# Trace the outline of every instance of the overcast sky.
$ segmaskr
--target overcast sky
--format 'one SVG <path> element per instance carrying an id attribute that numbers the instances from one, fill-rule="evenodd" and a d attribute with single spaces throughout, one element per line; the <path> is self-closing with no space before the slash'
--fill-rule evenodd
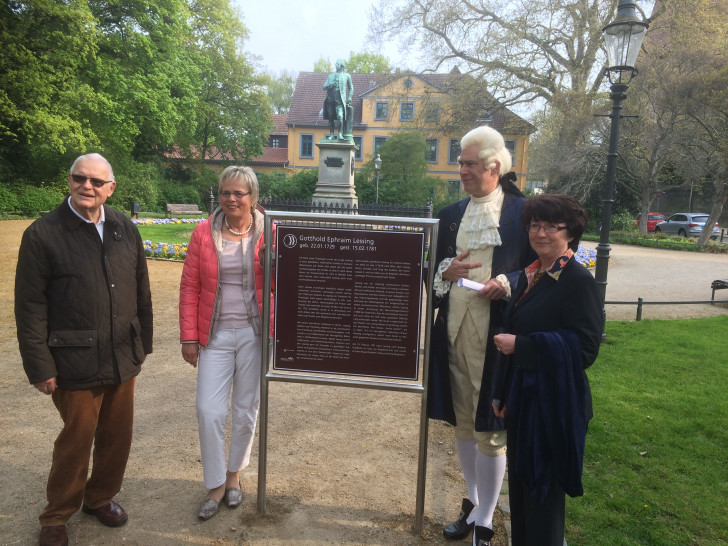
<path id="1" fill-rule="evenodd" d="M 291 72 L 312 71 L 314 63 L 322 57 L 330 60 L 333 65 L 338 58 L 348 59 L 351 51 L 358 53 L 373 50 L 366 47 L 366 39 L 369 11 L 378 5 L 378 0 L 273 0 L 269 2 L 257 0 L 234 0 L 243 15 L 243 22 L 249 31 L 250 36 L 244 50 L 261 57 L 260 68 L 278 75 L 283 69 Z M 381 53 L 390 59 L 390 65 L 405 68 L 396 47 L 392 44 Z"/>

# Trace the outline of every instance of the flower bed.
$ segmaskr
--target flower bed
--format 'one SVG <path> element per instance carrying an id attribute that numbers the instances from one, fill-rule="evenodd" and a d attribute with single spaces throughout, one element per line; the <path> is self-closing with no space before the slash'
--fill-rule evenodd
<path id="1" fill-rule="evenodd" d="M 584 266 L 588 268 L 595 267 L 596 263 L 596 250 L 592 249 L 579 245 L 578 249 L 575 255 L 576 260 Z"/>
<path id="2" fill-rule="evenodd" d="M 143 243 L 145 253 L 148 257 L 168 259 L 179 260 L 184 260 L 187 252 L 188 243 L 173 244 L 160 242 L 154 243 L 150 240 L 145 240 Z"/>
<path id="3" fill-rule="evenodd" d="M 145 219 L 132 219 L 132 222 L 138 225 L 144 225 L 167 224 L 196 224 L 200 222 L 204 221 L 204 218 L 183 218 L 185 219 L 172 218 L 154 219 L 149 218 Z"/>

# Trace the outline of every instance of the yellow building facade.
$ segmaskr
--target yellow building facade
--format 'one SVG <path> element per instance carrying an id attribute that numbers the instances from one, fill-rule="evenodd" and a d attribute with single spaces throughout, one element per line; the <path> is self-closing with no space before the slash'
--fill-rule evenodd
<path id="1" fill-rule="evenodd" d="M 432 74 L 428 75 L 402 74 L 352 74 L 354 118 L 353 129 L 354 140 L 359 149 L 356 153 L 355 165 L 359 166 L 377 156 L 377 149 L 393 134 L 403 131 L 420 132 L 427 142 L 426 160 L 429 166 L 429 175 L 439 177 L 448 183 L 449 191 L 459 191 L 459 169 L 457 164 L 460 138 L 469 130 L 479 125 L 489 125 L 502 133 L 514 160 L 512 170 L 518 175 L 518 186 L 524 190 L 526 182 L 529 134 L 533 132 L 533 126 L 507 109 L 500 106 L 471 78 L 458 74 Z M 317 143 L 329 134 L 329 122 L 323 119 L 323 103 L 326 95 L 322 87 L 328 74 L 300 72 L 287 120 L 288 132 L 288 168 L 293 170 L 317 168 L 319 160 Z"/>

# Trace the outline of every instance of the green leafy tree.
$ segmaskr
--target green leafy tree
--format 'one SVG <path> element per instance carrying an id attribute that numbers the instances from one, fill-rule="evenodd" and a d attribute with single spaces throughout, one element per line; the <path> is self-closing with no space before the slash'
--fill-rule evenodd
<path id="1" fill-rule="evenodd" d="M 379 74 L 392 73 L 392 68 L 387 57 L 377 54 L 365 52 L 359 53 L 350 52 L 349 58 L 346 62 L 346 70 L 350 73 L 360 73 Z"/>
<path id="2" fill-rule="evenodd" d="M 260 193 L 261 199 L 267 197 L 275 199 L 292 199 L 310 202 L 314 193 L 318 179 L 318 169 L 306 169 L 308 170 L 297 171 L 294 175 L 288 176 L 281 172 L 268 174 L 269 173 L 260 173 L 258 177 L 260 188 Z"/>
<path id="3" fill-rule="evenodd" d="M 201 79 L 195 109 L 196 126 L 190 144 L 196 148 L 198 158 L 219 158 L 227 154 L 237 162 L 243 162 L 261 155 L 272 125 L 270 104 L 265 89 L 267 79 L 264 75 L 255 73 L 254 68 L 241 52 L 248 33 L 240 19 L 239 12 L 233 8 L 229 0 L 197 0 L 191 4 L 192 17 L 191 22 L 194 39 L 190 54 L 199 71 Z"/>
<path id="4" fill-rule="evenodd" d="M 313 68 L 313 72 L 322 73 L 329 73 L 333 72 L 332 62 L 328 59 L 325 59 L 322 57 L 315 61 Z"/>
<path id="5" fill-rule="evenodd" d="M 62 177 L 62 170 L 59 166 L 77 151 L 100 145 L 100 139 L 94 128 L 85 122 L 84 110 L 99 106 L 103 101 L 88 83 L 79 79 L 79 74 L 93 59 L 98 47 L 98 39 L 92 14 L 84 1 L 57 2 L 52 0 L 34 0 L 23 2 L 4 2 L 0 7 L 0 42 L 2 46 L 0 57 L 0 179 L 13 180 L 20 178 L 38 183 Z"/>
<path id="6" fill-rule="evenodd" d="M 187 43 L 192 37 L 187 21 L 190 13 L 185 0 L 157 0 L 145 3 L 137 3 L 127 0 L 112 3 L 93 0 L 88 3 L 95 18 L 99 44 L 93 66 L 82 76 L 104 100 L 102 106 L 89 109 L 87 115 L 90 123 L 104 132 L 102 151 L 110 155 L 114 152 L 131 154 L 135 160 L 159 157 L 184 135 L 192 133 L 195 127 L 197 103 L 196 90 L 201 77 L 201 71 L 188 52 Z"/>
<path id="7" fill-rule="evenodd" d="M 289 110 L 292 96 L 295 89 L 296 77 L 296 73 L 290 73 L 284 69 L 279 76 L 268 74 L 269 80 L 267 87 L 267 95 L 272 107 L 274 113 L 279 114 L 287 114 Z"/>
<path id="8" fill-rule="evenodd" d="M 401 132 L 392 134 L 377 150 L 382 160 L 379 184 L 379 204 L 423 205 L 435 197 L 439 179 L 427 176 L 428 166 L 424 156 L 427 146 L 424 136 L 417 132 Z M 374 203 L 376 199 L 376 173 L 373 157 L 363 165 L 359 175 L 356 190 L 361 203 Z"/>

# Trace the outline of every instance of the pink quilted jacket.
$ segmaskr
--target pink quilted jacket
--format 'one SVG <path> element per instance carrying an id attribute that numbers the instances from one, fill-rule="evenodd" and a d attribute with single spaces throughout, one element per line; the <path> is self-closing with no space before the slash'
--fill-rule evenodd
<path id="1" fill-rule="evenodd" d="M 215 307 L 218 285 L 218 258 L 213 236 L 213 229 L 219 238 L 224 213 L 218 208 L 212 216 L 199 224 L 192 234 L 183 268 L 180 286 L 179 317 L 180 323 L 180 341 L 197 340 L 201 346 L 206 346 L 209 340 Z M 260 314 L 262 318 L 263 294 L 263 268 L 259 261 L 258 252 L 263 241 L 264 222 L 263 214 L 257 209 L 254 215 L 255 255 L 254 259 L 256 295 Z M 270 335 L 273 334 L 274 293 L 271 293 L 270 314 Z"/>

